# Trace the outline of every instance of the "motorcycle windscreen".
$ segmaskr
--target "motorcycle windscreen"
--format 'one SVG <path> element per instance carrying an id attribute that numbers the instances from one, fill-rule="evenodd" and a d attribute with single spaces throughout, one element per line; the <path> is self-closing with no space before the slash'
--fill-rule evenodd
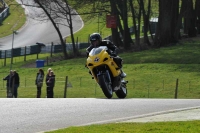
<path id="1" fill-rule="evenodd" d="M 94 48 L 90 51 L 89 55 L 92 56 L 99 54 L 101 51 L 106 50 L 107 50 L 107 47 L 105 46 L 99 46 L 101 47 Z"/>

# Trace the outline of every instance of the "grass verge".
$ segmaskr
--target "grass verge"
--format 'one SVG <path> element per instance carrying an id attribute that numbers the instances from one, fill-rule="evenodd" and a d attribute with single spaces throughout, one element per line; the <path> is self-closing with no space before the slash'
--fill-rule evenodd
<path id="1" fill-rule="evenodd" d="M 128 92 L 127 98 L 174 98 L 175 94 L 176 82 L 178 78 L 178 98 L 200 98 L 200 94 L 199 87 L 200 89 L 199 74 L 200 69 L 199 65 L 200 61 L 198 59 L 200 56 L 200 46 L 198 38 L 193 38 L 193 42 L 189 41 L 184 42 L 172 47 L 168 47 L 137 52 L 121 53 L 120 55 L 124 61 L 123 69 L 127 74 L 126 80 L 130 82 L 127 84 Z M 56 75 L 55 97 L 62 98 L 64 94 L 65 78 L 68 75 L 68 83 L 72 85 L 72 87 L 69 87 L 67 91 L 67 97 L 70 98 L 87 98 L 91 97 L 100 98 L 105 97 L 102 92 L 98 85 L 91 78 L 88 73 L 88 69 L 83 66 L 85 66 L 86 58 L 78 58 L 74 59 L 70 59 L 61 61 L 56 61 L 44 66 L 43 69 L 46 71 L 50 66 L 54 71 Z M 36 63 L 36 55 L 32 55 L 27 57 L 27 62 L 22 61 L 24 57 L 15 57 L 14 60 L 13 69 L 17 70 L 20 76 L 21 82 L 19 89 L 19 97 L 24 98 L 34 98 L 36 93 L 35 78 L 37 72 Z M 2 78 L 8 74 L 9 70 L 9 59 L 6 60 L 8 66 L 2 66 L 5 60 L 1 58 L 0 63 L 2 65 L 0 71 Z M 5 97 L 5 82 L 2 81 L 0 84 L 0 97 Z M 47 60 L 46 59 L 47 54 L 40 54 L 39 59 Z M 46 85 L 44 83 L 42 97 L 46 97 L 45 89 Z M 34 65 L 28 67 L 24 64 L 28 64 L 31 63 Z M 116 98 L 115 94 L 113 98 Z"/>
<path id="2" fill-rule="evenodd" d="M 145 123 L 115 123 L 109 124 L 95 125 L 76 127 L 70 127 L 68 128 L 55 131 L 47 132 L 45 133 L 148 133 L 146 132 L 151 133 L 199 133 L 200 131 L 200 121 L 185 121 L 181 122 L 163 122 Z"/>

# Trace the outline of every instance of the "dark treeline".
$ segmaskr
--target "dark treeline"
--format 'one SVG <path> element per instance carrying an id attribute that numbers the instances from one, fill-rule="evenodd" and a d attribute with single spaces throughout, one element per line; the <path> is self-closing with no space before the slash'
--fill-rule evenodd
<path id="1" fill-rule="evenodd" d="M 105 12 L 108 14 L 113 15 L 117 17 L 117 28 L 111 28 L 112 32 L 112 40 L 115 44 L 124 48 L 125 49 L 135 48 L 140 49 L 147 47 L 160 47 L 175 44 L 182 38 L 182 35 L 186 37 L 193 37 L 197 36 L 200 32 L 200 0 L 85 0 L 84 3 L 92 3 L 94 8 L 90 12 Z M 152 17 L 157 17 L 158 21 L 156 25 L 155 35 L 151 30 L 153 26 L 150 21 Z M 134 40 L 131 39 L 131 34 L 129 28 L 133 25 L 134 35 Z M 130 20 L 130 16 L 131 18 L 132 24 L 128 23 L 128 17 Z M 119 39 L 120 34 L 122 37 L 122 39 Z M 78 0 L 80 3 L 82 2 Z"/>
<path id="2" fill-rule="evenodd" d="M 73 52 L 75 56 L 78 54 L 75 45 L 75 41 L 74 41 L 72 21 L 74 15 L 87 15 L 93 17 L 99 15 L 109 15 L 114 16 L 115 20 L 115 26 L 111 28 L 112 34 L 112 40 L 117 46 L 127 50 L 140 50 L 145 49 L 151 47 L 160 47 L 172 45 L 177 43 L 183 36 L 188 37 L 193 37 L 197 36 L 200 32 L 200 0 L 83 0 L 75 0 L 77 1 L 69 0 L 34 0 L 35 4 L 42 9 L 49 19 L 53 24 L 59 35 L 60 39 L 63 49 L 64 57 L 67 58 L 67 53 L 64 48 L 65 48 L 65 44 L 62 36 L 57 25 L 61 23 L 60 18 L 63 18 L 67 20 L 66 26 L 70 29 L 73 46 Z M 77 13 L 72 9 L 78 9 L 80 8 L 88 8 Z M 153 18 L 157 18 L 157 22 L 153 22 L 149 21 Z M 36 5 L 26 4 L 21 0 L 24 5 L 30 6 L 34 6 Z M 129 32 L 131 28 L 132 32 Z"/>

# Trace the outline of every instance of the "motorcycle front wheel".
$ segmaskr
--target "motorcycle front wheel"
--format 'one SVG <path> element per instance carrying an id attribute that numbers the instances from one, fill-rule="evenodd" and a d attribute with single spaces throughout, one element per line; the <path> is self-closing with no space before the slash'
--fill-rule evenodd
<path id="1" fill-rule="evenodd" d="M 105 96 L 110 99 L 111 97 L 112 99 L 113 93 L 113 92 L 111 84 L 110 85 L 109 81 L 105 80 L 108 78 L 104 77 L 107 75 L 102 75 L 98 76 L 98 78 L 99 84 Z"/>

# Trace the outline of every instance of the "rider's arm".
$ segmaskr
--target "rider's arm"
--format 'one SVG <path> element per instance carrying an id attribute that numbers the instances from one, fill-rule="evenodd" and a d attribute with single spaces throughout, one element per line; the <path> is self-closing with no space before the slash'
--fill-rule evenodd
<path id="1" fill-rule="evenodd" d="M 110 41 L 108 40 L 105 42 L 107 43 L 107 47 L 113 51 L 113 52 L 116 51 L 117 47 Z"/>
<path id="2" fill-rule="evenodd" d="M 88 58 L 88 56 L 90 51 L 92 50 L 93 46 L 91 45 L 86 49 L 86 54 Z"/>
<path id="3" fill-rule="evenodd" d="M 108 49 L 112 50 L 112 51 L 111 55 L 116 56 L 117 56 L 117 48 L 111 41 L 107 40 L 103 43 L 107 43 L 106 44 L 108 48 Z"/>

